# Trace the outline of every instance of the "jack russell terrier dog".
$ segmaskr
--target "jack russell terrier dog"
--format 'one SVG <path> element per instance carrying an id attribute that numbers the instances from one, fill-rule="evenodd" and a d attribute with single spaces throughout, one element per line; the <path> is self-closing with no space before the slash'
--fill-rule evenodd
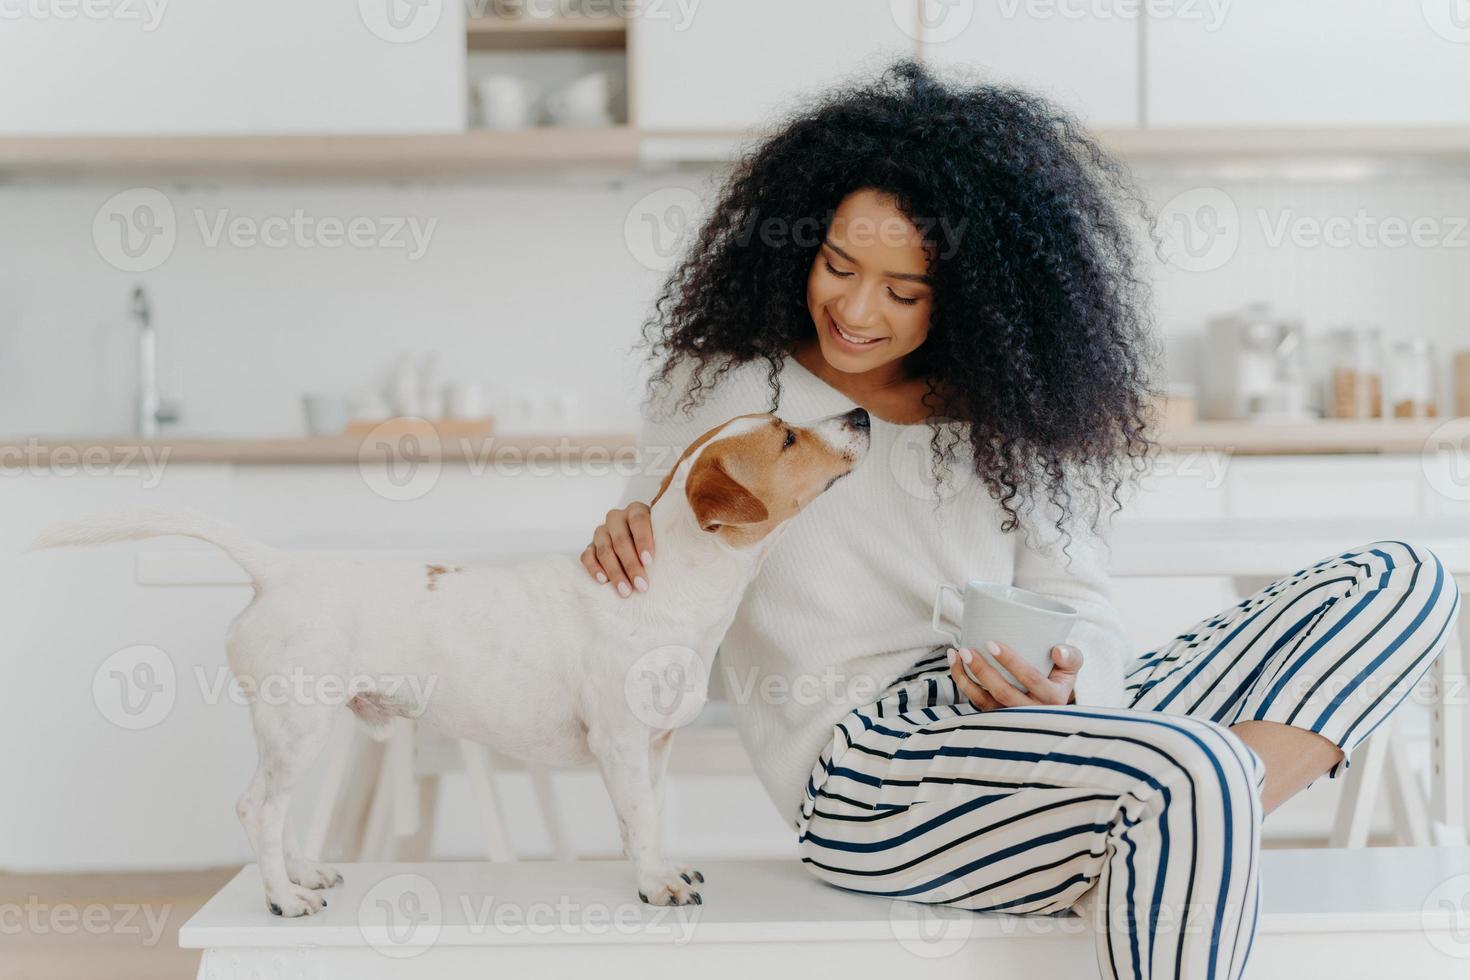
<path id="1" fill-rule="evenodd" d="M 655 905 L 699 904 L 700 872 L 665 862 L 659 838 L 660 789 L 675 725 L 661 727 L 626 694 L 630 671 L 647 671 L 650 655 L 660 660 L 652 675 L 708 679 L 716 650 L 761 562 L 789 520 L 863 460 L 869 445 L 869 413 L 858 409 L 798 427 L 768 413 L 737 417 L 706 433 L 685 450 L 650 505 L 663 583 L 625 599 L 590 579 L 575 556 L 552 555 L 513 566 L 472 568 L 288 553 L 261 544 L 226 524 L 188 513 L 152 512 L 103 516 L 46 530 L 34 547 L 95 544 L 171 535 L 192 536 L 218 545 L 252 577 L 255 597 L 227 630 L 226 651 L 230 668 L 242 685 L 299 672 L 322 677 L 432 679 L 438 683 L 355 686 L 346 705 L 381 739 L 396 716 L 408 717 L 446 736 L 476 740 L 509 755 L 550 766 L 596 762 L 610 795 L 641 899 Z M 328 739 L 334 703 L 271 703 L 256 696 L 249 703 L 259 751 L 258 767 L 236 809 L 257 858 L 270 912 L 287 918 L 311 914 L 327 905 L 319 891 L 341 882 L 339 873 L 302 855 L 283 830 L 292 791 Z M 673 692 L 702 706 L 706 690 Z"/>

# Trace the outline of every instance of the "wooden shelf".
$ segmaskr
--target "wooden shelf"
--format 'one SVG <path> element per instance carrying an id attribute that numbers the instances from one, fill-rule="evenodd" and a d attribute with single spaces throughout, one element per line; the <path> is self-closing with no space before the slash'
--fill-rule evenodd
<path id="1" fill-rule="evenodd" d="M 545 126 L 516 131 L 381 135 L 348 135 L 39 137 L 0 138 L 0 175 L 67 176 L 88 174 L 302 176 L 437 176 L 522 170 L 535 171 L 545 166 L 632 165 L 638 161 L 639 137 L 630 127 L 583 128 Z"/>
<path id="2" fill-rule="evenodd" d="M 1156 437 L 1165 450 L 1173 452 L 1208 451 L 1247 455 L 1338 453 L 1420 453 L 1433 448 L 1429 443 L 1431 435 L 1448 421 L 1444 417 L 1424 420 L 1392 419 L 1322 419 L 1299 423 L 1256 423 L 1240 421 L 1199 421 L 1191 424 L 1166 427 Z"/>
<path id="3" fill-rule="evenodd" d="M 294 463 L 358 463 L 363 441 L 352 437 L 267 437 L 261 438 L 182 436 L 142 441 L 125 436 L 55 438 L 14 436 L 0 439 L 0 469 L 34 466 L 92 464 L 104 459 L 131 461 L 142 455 L 167 462 L 267 464 Z M 1248 455 L 1328 453 L 1422 453 L 1429 447 L 1430 436 L 1448 420 L 1347 420 L 1325 419 L 1302 423 L 1282 424 L 1217 421 L 1204 421 L 1169 427 L 1154 435 L 1166 452 L 1211 451 Z M 618 457 L 636 452 L 636 435 L 622 432 L 586 432 L 561 434 L 516 434 L 444 439 L 432 457 L 440 460 L 493 459 L 497 451 L 551 458 L 577 458 L 593 453 Z"/>
<path id="4" fill-rule="evenodd" d="M 469 18 L 466 23 L 467 47 L 474 51 L 497 50 L 537 50 L 554 49 L 619 50 L 625 48 L 627 33 L 626 19 L 614 16 L 594 17 L 514 18 L 486 16 Z"/>
<path id="5" fill-rule="evenodd" d="M 1183 128 L 1131 130 L 1097 130 L 1097 136 L 1108 149 L 1127 160 L 1179 158 L 1217 160 L 1279 158 L 1446 158 L 1470 161 L 1470 127 L 1419 127 L 1290 127 L 1266 128 Z"/>
<path id="6" fill-rule="evenodd" d="M 220 176 L 428 177 L 539 170 L 547 166 L 637 166 L 643 163 L 723 163 L 760 138 L 761 132 L 653 131 L 621 125 L 602 128 L 540 127 L 508 132 L 483 131 L 382 135 L 341 134 L 102 136 L 0 137 L 0 177 L 64 177 L 77 175 Z M 1180 159 L 1202 161 L 1353 158 L 1450 160 L 1470 165 L 1470 126 L 1462 129 L 1259 130 L 1096 131 L 1101 143 L 1128 161 Z"/>
<path id="7" fill-rule="evenodd" d="M 233 464 L 353 464 L 382 462 L 383 446 L 347 436 L 253 438 L 185 436 L 143 440 L 122 436 L 57 438 L 0 437 L 0 470 L 33 467 L 70 467 L 103 465 L 113 462 L 131 465 L 150 460 L 162 465 L 177 463 Z M 411 442 L 393 444 L 400 458 L 450 462 L 471 461 L 512 465 L 594 457 L 603 460 L 630 457 L 636 452 L 636 437 L 629 433 L 497 434 L 486 437 L 445 437 L 437 446 Z"/>

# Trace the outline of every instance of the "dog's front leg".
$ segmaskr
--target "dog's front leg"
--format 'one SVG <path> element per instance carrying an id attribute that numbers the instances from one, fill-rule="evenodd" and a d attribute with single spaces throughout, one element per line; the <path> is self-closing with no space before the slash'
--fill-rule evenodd
<path id="1" fill-rule="evenodd" d="M 699 872 L 665 863 L 661 850 L 660 814 L 651 771 L 649 734 L 645 728 L 624 732 L 589 731 L 589 748 L 597 759 L 617 816 L 625 854 L 633 865 L 640 897 L 654 905 L 703 904 L 693 885 L 704 880 Z"/>

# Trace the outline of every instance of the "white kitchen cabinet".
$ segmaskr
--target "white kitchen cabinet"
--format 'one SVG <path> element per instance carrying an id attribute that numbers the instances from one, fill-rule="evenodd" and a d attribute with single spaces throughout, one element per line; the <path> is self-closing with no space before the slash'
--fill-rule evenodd
<path id="1" fill-rule="evenodd" d="M 920 0 L 919 30 L 923 57 L 932 65 L 977 73 L 980 78 L 1031 88 L 1058 101 L 1089 125 L 1114 128 L 1138 127 L 1140 120 L 1139 60 L 1141 22 L 1137 14 L 1127 14 L 1127 5 L 1074 5 L 1006 0 L 971 4 L 942 0 Z"/>
<path id="2" fill-rule="evenodd" d="M 465 60 L 464 5 L 450 0 L 429 0 L 415 5 L 392 0 L 307 4 L 294 0 L 257 0 L 251 3 L 165 3 L 143 0 L 128 4 L 17 4 L 9 15 L 0 10 L 0 89 L 9 95 L 0 104 L 0 135 L 383 133 L 461 130 L 465 123 Z"/>
<path id="3" fill-rule="evenodd" d="M 647 4 L 631 24 L 632 110 L 634 124 L 649 130 L 741 130 L 770 126 L 804 98 L 852 77 L 875 74 L 891 60 L 917 52 L 909 0 L 703 0 L 693 5 L 659 2 Z"/>
<path id="4" fill-rule="evenodd" d="M 1161 5 L 1148 20 L 1146 47 L 1146 119 L 1154 127 L 1425 125 L 1470 123 L 1470 19 L 1461 24 L 1454 17 L 1459 0 L 1431 3 L 1358 0 L 1255 0 L 1230 4 L 1206 3 Z"/>

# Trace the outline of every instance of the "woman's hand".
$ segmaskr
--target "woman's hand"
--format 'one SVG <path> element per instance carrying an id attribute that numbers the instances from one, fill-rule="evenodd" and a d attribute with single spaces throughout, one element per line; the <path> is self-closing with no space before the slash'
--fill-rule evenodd
<path id="1" fill-rule="evenodd" d="M 615 509 L 608 511 L 604 524 L 594 530 L 592 543 L 581 553 L 580 560 L 589 573 L 600 583 L 612 584 L 624 598 L 630 596 L 635 588 L 640 592 L 647 591 L 648 568 L 653 562 L 654 546 L 649 505 L 634 501 L 624 509 Z"/>
<path id="2" fill-rule="evenodd" d="M 991 641 L 986 645 L 992 656 L 1026 688 L 1025 692 L 1018 689 L 982 657 L 968 649 L 948 650 L 950 673 L 960 691 L 975 707 L 985 710 L 1027 705 L 1057 705 L 1075 703 L 1074 689 L 1076 677 L 1082 666 L 1083 656 L 1076 647 L 1066 644 L 1053 647 L 1051 653 L 1054 666 L 1045 678 L 1006 644 Z M 966 674 L 965 667 L 970 668 L 978 684 Z"/>

